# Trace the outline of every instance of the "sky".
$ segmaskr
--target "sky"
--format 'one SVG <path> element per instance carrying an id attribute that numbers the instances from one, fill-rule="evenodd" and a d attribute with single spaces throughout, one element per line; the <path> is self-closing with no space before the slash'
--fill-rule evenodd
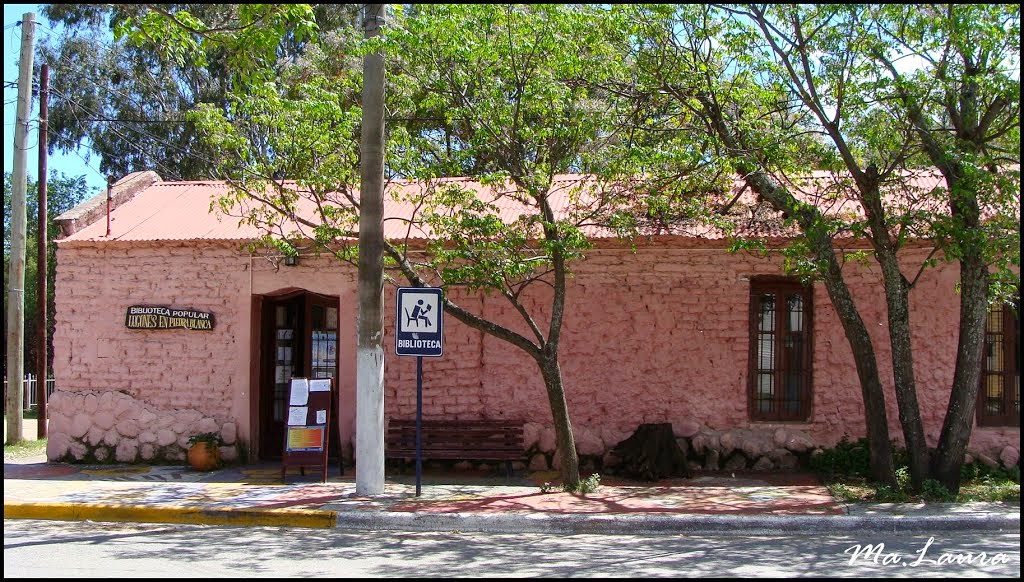
<path id="1" fill-rule="evenodd" d="M 41 38 L 56 33 L 49 27 L 49 23 L 35 4 L 5 4 L 3 37 L 4 63 L 4 172 L 13 172 L 13 151 L 16 117 L 18 70 L 17 64 L 21 48 L 21 26 L 14 25 L 28 12 L 35 12 L 37 44 Z M 84 175 L 92 194 L 105 189 L 106 180 L 99 170 L 99 157 L 95 155 L 88 156 L 86 150 L 79 150 L 78 154 L 73 152 L 65 154 L 55 151 L 48 159 L 47 166 L 51 172 L 55 170 L 69 177 Z M 38 171 L 38 125 L 39 107 L 38 100 L 34 98 L 31 110 L 26 163 L 27 175 L 36 180 Z"/>

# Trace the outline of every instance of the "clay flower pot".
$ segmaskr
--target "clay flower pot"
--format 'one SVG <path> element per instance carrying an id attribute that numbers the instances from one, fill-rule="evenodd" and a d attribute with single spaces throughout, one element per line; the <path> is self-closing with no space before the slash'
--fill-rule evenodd
<path id="1" fill-rule="evenodd" d="M 219 467 L 221 461 L 219 448 L 220 442 L 219 434 L 211 433 L 206 433 L 199 435 L 195 435 L 189 439 L 190 446 L 187 453 L 187 461 L 192 468 L 199 471 L 208 471 L 213 470 Z"/>

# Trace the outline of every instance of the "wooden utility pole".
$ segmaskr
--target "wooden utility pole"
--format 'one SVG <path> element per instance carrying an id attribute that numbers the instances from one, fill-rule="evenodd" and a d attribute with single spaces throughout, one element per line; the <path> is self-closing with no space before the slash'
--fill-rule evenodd
<path id="1" fill-rule="evenodd" d="M 31 107 L 33 59 L 35 31 L 35 12 L 23 13 L 17 104 L 13 158 L 10 247 L 10 260 L 8 286 L 7 333 L 7 375 L 8 387 L 5 404 L 7 427 L 6 444 L 15 444 L 24 440 L 22 433 L 24 354 L 24 298 L 26 235 L 26 191 L 27 187 L 26 148 L 29 118 Z"/>
<path id="2" fill-rule="evenodd" d="M 49 71 L 47 63 L 41 66 L 40 87 L 40 115 L 38 165 L 37 262 L 37 315 L 38 328 L 37 339 L 38 343 L 36 368 L 37 438 L 41 440 L 47 438 L 47 423 L 46 404 L 47 400 L 48 326 L 47 322 L 48 276 L 47 254 L 48 248 L 47 217 L 47 166 L 48 116 L 48 85 Z"/>
<path id="3" fill-rule="evenodd" d="M 384 79 L 384 57 L 380 51 L 364 55 L 360 154 L 361 178 L 360 195 L 358 289 L 359 304 L 357 354 L 356 461 L 356 477 L 357 495 L 381 495 L 384 489 L 384 411 L 383 292 L 383 207 Z M 365 7 L 363 24 L 365 39 L 377 37 L 384 20 L 384 4 L 369 4 Z"/>

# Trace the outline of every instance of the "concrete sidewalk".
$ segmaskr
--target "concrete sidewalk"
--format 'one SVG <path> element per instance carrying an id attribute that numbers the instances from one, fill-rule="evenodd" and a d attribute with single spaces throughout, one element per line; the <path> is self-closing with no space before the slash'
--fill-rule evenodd
<path id="1" fill-rule="evenodd" d="M 348 466 L 343 476 L 332 466 L 325 484 L 318 474 L 301 475 L 292 468 L 282 484 L 279 464 L 258 464 L 230 467 L 202 474 L 183 466 L 103 465 L 93 466 L 49 463 L 41 457 L 4 462 L 4 518 L 112 521 L 396 530 L 582 533 L 735 533 L 754 534 L 871 531 L 924 533 L 955 530 L 988 530 L 1019 531 L 1019 503 L 935 504 L 840 504 L 811 474 L 703 473 L 692 479 L 670 479 L 651 484 L 604 477 L 598 490 L 586 495 L 541 491 L 540 484 L 558 477 L 553 473 L 521 473 L 512 478 L 469 472 L 446 473 L 425 472 L 421 497 L 415 497 L 415 475 L 388 475 L 383 496 L 357 496 L 353 470 Z"/>

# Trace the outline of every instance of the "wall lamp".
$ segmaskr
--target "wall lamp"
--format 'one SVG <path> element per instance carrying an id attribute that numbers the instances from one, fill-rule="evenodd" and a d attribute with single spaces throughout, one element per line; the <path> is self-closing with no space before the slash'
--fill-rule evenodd
<path id="1" fill-rule="evenodd" d="M 292 255 L 285 255 L 284 260 L 284 264 L 287 266 L 296 266 L 298 263 L 298 254 Z"/>

